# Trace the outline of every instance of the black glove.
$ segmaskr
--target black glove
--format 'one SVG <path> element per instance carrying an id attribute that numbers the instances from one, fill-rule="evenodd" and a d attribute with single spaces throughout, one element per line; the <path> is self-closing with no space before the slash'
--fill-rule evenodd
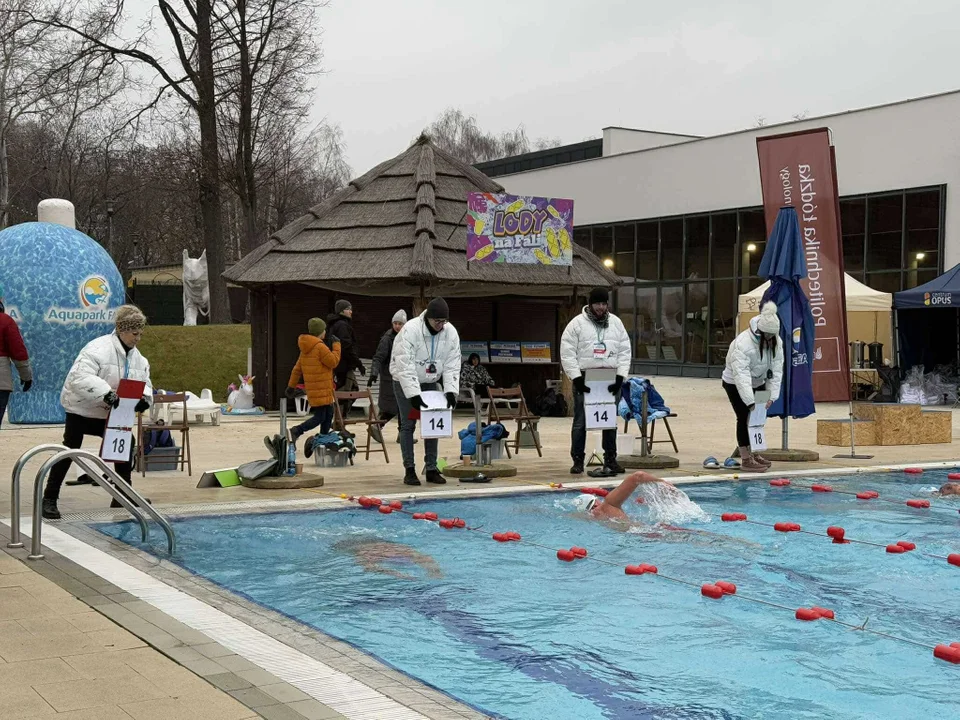
<path id="1" fill-rule="evenodd" d="M 135 407 L 135 412 L 142 413 L 148 410 L 150 406 L 150 404 L 145 395 L 140 400 Z"/>
<path id="2" fill-rule="evenodd" d="M 296 388 L 289 386 L 285 389 L 285 396 L 289 399 L 293 399 L 296 395 Z"/>
<path id="3" fill-rule="evenodd" d="M 22 388 L 21 388 L 23 392 L 27 392 L 31 389 L 32 385 L 32 380 L 27 380 L 22 383 Z"/>
<path id="4" fill-rule="evenodd" d="M 115 392 L 111 390 L 103 396 L 103 400 L 108 406 L 112 406 L 113 408 L 117 408 L 120 403 L 120 398 Z"/>
<path id="5" fill-rule="evenodd" d="M 422 399 L 420 395 L 416 395 L 410 398 L 410 403 L 412 407 L 417 410 L 422 410 L 427 408 L 427 406 Z"/>
<path id="6" fill-rule="evenodd" d="M 366 384 L 368 388 L 372 387 L 372 385 L 376 383 L 379 377 L 375 374 L 371 374 L 369 378 L 368 379 Z"/>
<path id="7" fill-rule="evenodd" d="M 573 379 L 572 383 L 576 391 L 580 393 L 589 393 L 590 389 L 585 385 L 585 379 L 583 375 Z"/>
<path id="8" fill-rule="evenodd" d="M 447 402 L 448 408 L 452 409 L 456 407 L 457 403 L 457 396 L 451 392 L 447 392 L 445 395 Z"/>
<path id="9" fill-rule="evenodd" d="M 608 386 L 608 391 L 610 392 L 619 400 L 620 393 L 624 382 L 624 377 L 617 375 L 614 383 Z"/>
<path id="10" fill-rule="evenodd" d="M 366 372 L 365 368 L 362 363 L 358 363 L 357 366 L 357 371 L 361 376 L 365 376 Z"/>

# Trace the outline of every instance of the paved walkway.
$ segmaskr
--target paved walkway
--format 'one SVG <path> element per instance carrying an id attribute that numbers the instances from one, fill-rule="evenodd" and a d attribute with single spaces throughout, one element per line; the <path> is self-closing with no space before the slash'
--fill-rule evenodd
<path id="1" fill-rule="evenodd" d="M 259 683 L 218 689 L 202 678 L 204 668 L 188 669 L 155 650 L 73 596 L 69 579 L 55 584 L 0 551 L 0 718 L 62 717 L 77 720 L 215 718 L 328 718 L 337 716 L 313 705 L 294 711 L 288 689 L 277 690 L 278 698 Z M 251 418 L 225 418 L 220 427 L 200 426 L 191 429 L 194 473 L 154 472 L 133 481 L 157 506 L 273 499 L 317 498 L 316 491 L 259 491 L 242 488 L 195 489 L 201 472 L 265 457 L 262 436 L 279 431 L 277 417 Z M 399 446 L 389 443 L 390 464 L 379 454 L 367 461 L 359 454 L 353 467 L 318 470 L 326 476 L 321 495 L 460 491 L 569 480 L 569 418 L 544 419 L 541 424 L 544 458 L 525 448 L 511 462 L 519 468 L 518 477 L 479 486 L 463 486 L 454 481 L 439 487 L 410 488 L 403 485 Z M 706 455 L 724 456 L 734 447 L 734 418 L 718 380 L 659 378 L 654 382 L 678 416 L 671 424 L 679 446 L 680 469 L 661 473 L 665 478 L 705 474 L 700 464 Z M 956 445 L 859 448 L 874 457 L 871 461 L 833 459 L 843 448 L 816 446 L 816 418 L 846 418 L 846 404 L 819 405 L 817 417 L 790 422 L 790 447 L 819 451 L 821 462 L 798 465 L 776 464 L 771 472 L 956 460 Z M 19 454 L 40 443 L 59 442 L 63 427 L 18 427 L 5 424 L 0 433 L 0 478 L 6 479 Z M 59 504 L 64 513 L 106 509 L 109 499 L 98 487 L 65 487 Z M 33 477 L 42 460 L 31 461 L 23 478 L 23 507 L 28 513 Z M 440 454 L 456 462 L 459 443 L 455 440 L 441 441 Z M 9 484 L 0 484 L 0 517 L 9 515 Z M 780 422 L 775 420 L 767 427 L 771 445 L 778 446 Z M 227 695 L 247 691 L 256 712 Z M 656 445 L 657 453 L 674 455 L 669 445 Z M 457 415 L 457 427 L 465 426 L 471 418 Z M 395 424 L 384 431 L 389 440 L 395 436 Z M 958 436 L 957 418 L 954 414 L 954 439 Z M 288 705 L 272 705 L 284 699 Z"/>

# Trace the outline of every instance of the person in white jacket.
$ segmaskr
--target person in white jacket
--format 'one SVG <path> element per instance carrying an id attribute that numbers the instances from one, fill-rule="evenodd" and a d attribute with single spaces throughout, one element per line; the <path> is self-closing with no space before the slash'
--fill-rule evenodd
<path id="1" fill-rule="evenodd" d="M 765 472 L 772 464 L 764 458 L 751 451 L 748 421 L 755 404 L 754 392 L 765 390 L 770 391 L 770 398 L 766 405 L 767 409 L 779 398 L 784 366 L 783 342 L 780 336 L 780 323 L 775 302 L 767 302 L 763 306 L 759 315 L 751 319 L 749 328 L 738 335 L 730 344 L 722 377 L 722 384 L 737 418 L 736 432 L 742 470 L 753 472 Z"/>
<path id="2" fill-rule="evenodd" d="M 142 397 L 135 408 L 137 412 L 144 412 L 151 406 L 153 393 L 148 360 L 137 350 L 147 320 L 137 306 L 123 305 L 115 311 L 115 332 L 96 338 L 82 348 L 66 378 L 61 394 L 60 400 L 66 412 L 63 445 L 73 449 L 81 447 L 84 436 L 104 437 L 109 411 L 120 404 L 116 391 L 122 379 L 145 381 L 145 386 Z M 55 465 L 48 476 L 42 506 L 43 518 L 56 520 L 61 517 L 57 504 L 61 487 L 70 465 L 69 459 Z M 116 474 L 131 484 L 131 462 L 115 463 Z M 117 501 L 113 500 L 110 507 L 121 507 Z"/>
<path id="3" fill-rule="evenodd" d="M 449 308 L 445 301 L 439 297 L 431 300 L 424 312 L 404 325 L 395 338 L 390 366 L 401 424 L 400 437 L 401 452 L 405 471 L 404 484 L 420 485 L 414 455 L 414 432 L 419 413 L 426 406 L 421 397 L 422 391 L 433 391 L 442 386 L 449 409 L 455 407 L 459 389 L 461 361 L 460 339 L 457 330 L 449 321 Z M 443 485 L 446 481 L 437 469 L 438 440 L 428 438 L 424 443 L 426 481 Z"/>
<path id="4" fill-rule="evenodd" d="M 563 370 L 572 381 L 574 388 L 573 404 L 574 416 L 571 434 L 571 455 L 573 462 L 570 473 L 576 475 L 582 474 L 584 470 L 586 431 L 585 395 L 589 390 L 585 383 L 584 371 L 599 369 L 614 370 L 616 374 L 615 381 L 607 388 L 618 402 L 624 380 L 629 373 L 632 355 L 630 340 L 622 321 L 608 311 L 609 293 L 604 287 L 591 290 L 588 302 L 579 315 L 570 321 L 562 334 L 560 346 L 560 357 Z M 603 430 L 604 467 L 589 474 L 594 477 L 608 477 L 626 472 L 617 461 L 616 428 Z"/>

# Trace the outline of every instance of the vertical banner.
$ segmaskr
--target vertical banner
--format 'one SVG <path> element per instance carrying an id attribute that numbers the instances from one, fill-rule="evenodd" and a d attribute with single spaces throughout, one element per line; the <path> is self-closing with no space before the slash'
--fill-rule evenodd
<path id="1" fill-rule="evenodd" d="M 813 365 L 813 393 L 816 402 L 849 401 L 849 357 L 847 340 L 845 290 L 835 160 L 828 127 L 799 132 L 757 138 L 757 143 L 766 227 L 772 230 L 779 208 L 793 205 L 799 218 L 809 277 L 800 281 L 809 301 L 814 320 L 815 335 Z"/>

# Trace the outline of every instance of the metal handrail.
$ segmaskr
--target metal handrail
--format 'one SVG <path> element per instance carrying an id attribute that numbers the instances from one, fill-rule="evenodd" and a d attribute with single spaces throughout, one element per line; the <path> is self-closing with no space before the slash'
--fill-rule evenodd
<path id="1" fill-rule="evenodd" d="M 44 452 L 57 452 L 69 449 L 64 445 L 52 443 L 39 445 L 25 452 L 15 463 L 11 476 L 11 525 L 10 540 L 7 544 L 7 548 L 22 548 L 24 545 L 20 538 L 20 475 L 27 462 L 35 456 Z"/>
<path id="2" fill-rule="evenodd" d="M 175 554 L 176 544 L 174 532 L 168 521 L 149 504 L 139 493 L 100 458 L 92 453 L 78 449 L 67 449 L 44 462 L 37 474 L 34 487 L 34 497 L 33 520 L 30 560 L 43 559 L 41 539 L 42 523 L 42 498 L 43 481 L 52 468 L 59 462 L 65 460 L 74 460 L 92 479 L 135 517 L 140 521 L 144 541 L 147 536 L 146 524 L 141 511 L 146 513 L 161 526 L 167 537 L 169 554 Z M 118 488 L 121 483 L 125 486 L 123 491 Z"/>

